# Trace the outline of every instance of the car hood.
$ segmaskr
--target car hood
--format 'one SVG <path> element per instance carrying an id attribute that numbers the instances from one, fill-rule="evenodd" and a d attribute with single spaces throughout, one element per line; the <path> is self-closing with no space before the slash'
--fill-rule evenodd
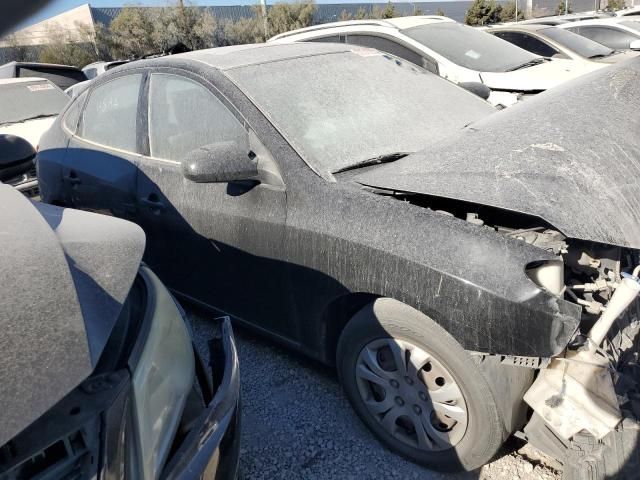
<path id="1" fill-rule="evenodd" d="M 3 207 L 0 217 L 0 267 L 3 279 L 3 290 L 0 299 L 0 401 L 3 411 L 0 417 L 0 447 L 49 409 L 91 374 L 96 365 L 137 273 L 145 244 L 144 234 L 140 228 L 128 222 L 110 217 L 32 202 L 12 187 L 0 183 L 0 203 Z"/>
<path id="2" fill-rule="evenodd" d="M 56 116 L 48 116 L 50 117 L 39 118 L 22 122 L 5 125 L 0 125 L 0 134 L 9 134 L 21 137 L 29 141 L 35 149 L 39 143 L 41 137 L 51 126 L 55 122 Z"/>
<path id="3" fill-rule="evenodd" d="M 480 72 L 482 82 L 492 89 L 515 91 L 544 91 L 562 83 L 603 67 L 605 65 L 577 60 L 554 59 L 530 67 L 508 72 Z"/>
<path id="4" fill-rule="evenodd" d="M 374 187 L 455 199 L 524 213 L 542 218 L 569 237 L 640 249 L 640 112 L 640 57 L 584 76 L 479 121 L 441 142 L 435 147 L 373 169 L 356 177 L 358 183 Z"/>

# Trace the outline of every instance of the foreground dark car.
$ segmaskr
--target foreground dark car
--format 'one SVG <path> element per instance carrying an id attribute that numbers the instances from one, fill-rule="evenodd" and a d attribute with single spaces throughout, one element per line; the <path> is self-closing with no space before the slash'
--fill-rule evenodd
<path id="1" fill-rule="evenodd" d="M 211 341 L 211 368 L 205 367 L 196 353 L 181 308 L 149 268 L 139 265 L 146 239 L 138 226 L 118 219 L 31 202 L 12 187 L 0 184 L 1 232 L 3 285 L 0 306 L 0 399 L 3 413 L 0 417 L 0 479 L 43 478 L 148 478 L 233 478 L 237 476 L 239 437 L 239 375 L 234 339 L 228 319 L 219 322 L 219 335 Z"/>
<path id="2" fill-rule="evenodd" d="M 638 141 L 632 133 L 638 124 L 634 82 L 614 83 L 605 73 L 547 94 L 512 111 L 496 113 L 477 97 L 423 70 L 375 50 L 324 44 L 292 44 L 218 49 L 129 64 L 104 75 L 71 105 L 41 142 L 37 163 L 43 198 L 49 202 L 108 212 L 138 222 L 148 235 L 147 261 L 170 287 L 188 299 L 221 310 L 281 342 L 329 364 L 335 364 L 349 399 L 360 417 L 385 444 L 413 460 L 440 469 L 476 468 L 490 459 L 508 435 L 531 419 L 522 400 L 536 373 L 566 351 L 567 344 L 593 323 L 612 291 L 581 291 L 573 285 L 615 283 L 638 263 L 638 225 L 635 208 L 623 209 L 612 194 L 597 212 L 588 199 L 605 197 L 598 185 L 626 185 L 630 205 L 638 205 L 637 188 L 612 175 L 611 162 L 635 176 Z M 601 114 L 609 108 L 632 121 L 616 125 L 615 157 L 604 155 L 612 143 L 563 129 L 566 114 L 584 116 L 587 107 Z M 617 79 L 638 78 L 638 63 L 609 71 Z M 598 130 L 613 129 L 612 119 L 593 114 Z M 589 104 L 574 92 L 590 92 Z M 537 118 L 550 118 L 546 121 L 526 129 Z"/>

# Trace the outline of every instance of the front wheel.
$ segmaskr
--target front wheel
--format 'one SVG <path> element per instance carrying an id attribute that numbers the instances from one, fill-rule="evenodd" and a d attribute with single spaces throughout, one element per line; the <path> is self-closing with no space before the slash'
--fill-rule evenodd
<path id="1" fill-rule="evenodd" d="M 472 470 L 488 462 L 501 446 L 506 436 L 500 412 L 486 378 L 468 353 L 441 327 L 428 317 L 408 306 L 391 299 L 382 298 L 365 307 L 353 317 L 342 332 L 337 349 L 338 374 L 348 397 L 358 415 L 380 440 L 392 450 L 422 465 L 441 471 Z"/>

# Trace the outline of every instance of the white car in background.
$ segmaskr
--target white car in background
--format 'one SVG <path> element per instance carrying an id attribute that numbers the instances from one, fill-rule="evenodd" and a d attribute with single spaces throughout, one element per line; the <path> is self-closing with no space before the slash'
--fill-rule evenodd
<path id="1" fill-rule="evenodd" d="M 615 15 L 619 17 L 638 17 L 640 20 L 640 6 L 636 6 L 636 7 L 627 8 L 622 10 L 617 11 L 616 10 Z"/>
<path id="2" fill-rule="evenodd" d="M 380 20 L 361 20 L 340 22 L 318 25 L 280 34 L 268 41 L 273 43 L 300 42 L 327 42 L 344 43 L 373 48 L 389 53 L 425 68 L 430 71 L 458 84 L 474 82 L 481 82 L 492 90 L 488 100 L 494 105 L 508 106 L 515 103 L 525 94 L 535 94 L 599 68 L 604 65 L 562 59 L 552 60 L 531 53 L 483 31 L 461 24 L 443 16 L 413 16 Z"/>
<path id="3" fill-rule="evenodd" d="M 86 76 L 88 80 L 90 80 L 102 74 L 111 69 L 128 62 L 128 60 L 118 60 L 114 61 L 99 61 L 89 64 L 82 68 L 82 70 Z"/>
<path id="4" fill-rule="evenodd" d="M 48 80 L 41 78 L 12 78 L 8 79 L 0 79 L 0 134 L 9 134 L 24 138 L 36 148 L 43 133 L 47 131 L 54 122 L 58 114 L 66 105 L 70 99 L 61 89 Z"/>
<path id="5" fill-rule="evenodd" d="M 616 50 L 631 50 L 640 51 L 640 22 L 629 17 L 611 17 L 613 18 L 601 19 L 587 20 L 560 25 L 559 28 L 566 29 Z"/>
<path id="6" fill-rule="evenodd" d="M 568 30 L 547 25 L 525 24 L 513 23 L 486 27 L 485 31 L 528 51 L 538 55 L 555 59 L 559 58 L 579 61 L 611 64 L 631 58 L 639 54 L 635 52 L 615 50 Z"/>

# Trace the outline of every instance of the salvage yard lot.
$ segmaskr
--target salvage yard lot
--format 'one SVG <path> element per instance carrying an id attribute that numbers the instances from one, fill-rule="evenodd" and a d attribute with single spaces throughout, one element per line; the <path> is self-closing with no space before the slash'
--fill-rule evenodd
<path id="1" fill-rule="evenodd" d="M 241 470 L 245 479 L 377 479 L 468 480 L 558 480 L 559 474 L 536 459 L 529 462 L 516 452 L 508 453 L 521 446 L 516 439 L 512 440 L 498 459 L 477 472 L 458 474 L 446 474 L 430 471 L 407 461 L 383 447 L 364 426 L 350 406 L 333 370 L 287 350 L 277 347 L 267 340 L 236 326 L 234 331 L 238 345 L 242 380 L 242 407 Z M 214 329 L 209 319 L 214 315 L 190 308 L 185 304 L 199 351 L 207 359 L 206 339 L 211 337 Z M 536 455 L 534 450 L 526 450 L 529 455 Z"/>

